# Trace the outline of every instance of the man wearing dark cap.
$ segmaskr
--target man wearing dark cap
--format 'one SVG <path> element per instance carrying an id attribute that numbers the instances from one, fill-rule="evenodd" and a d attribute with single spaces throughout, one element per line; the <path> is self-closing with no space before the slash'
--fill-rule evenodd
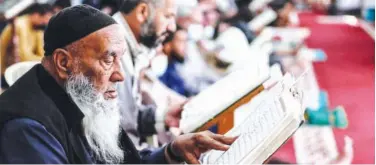
<path id="1" fill-rule="evenodd" d="M 118 109 L 116 85 L 126 78 L 121 71 L 120 59 L 127 50 L 125 46 L 126 42 L 120 27 L 112 18 L 93 8 L 85 5 L 81 5 L 64 9 L 51 18 L 44 36 L 45 46 L 44 44 L 45 55 L 41 64 L 34 67 L 22 77 L 10 88 L 0 96 L 0 163 L 33 164 L 49 163 L 53 164 L 78 163 L 90 164 L 99 163 L 148 163 L 159 164 L 174 163 L 184 161 L 188 163 L 198 163 L 198 159 L 201 153 L 211 149 L 225 150 L 236 139 L 205 132 L 180 136 L 171 143 L 154 151 L 143 151 L 139 154 L 128 137 L 120 128 L 120 114 Z"/>
<path id="2" fill-rule="evenodd" d="M 122 0 L 123 2 L 120 8 L 120 12 L 114 14 L 113 18 L 122 26 L 126 35 L 125 37 L 129 51 L 124 56 L 122 60 L 122 67 L 126 76 L 131 77 L 118 85 L 119 99 L 121 102 L 120 108 L 122 113 L 122 126 L 139 150 L 148 145 L 145 142 L 146 137 L 157 133 L 163 133 L 170 127 L 178 127 L 181 109 L 182 106 L 178 103 L 177 106 L 169 106 L 167 105 L 158 107 L 152 104 L 142 104 L 144 99 L 142 97 L 146 92 L 141 91 L 139 86 L 140 82 L 140 74 L 141 70 L 148 66 L 150 61 L 155 54 L 155 47 L 159 46 L 166 38 L 170 33 L 174 32 L 176 28 L 175 17 L 176 9 L 175 4 L 175 0 Z"/>

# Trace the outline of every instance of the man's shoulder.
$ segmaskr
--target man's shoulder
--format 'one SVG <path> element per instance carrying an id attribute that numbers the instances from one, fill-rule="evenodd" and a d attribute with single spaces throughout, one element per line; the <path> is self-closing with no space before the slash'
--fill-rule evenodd
<path id="1" fill-rule="evenodd" d="M 0 132 L 0 149 L 2 152 L 0 156 L 2 158 L 1 163 L 13 164 L 36 163 L 38 164 L 43 163 L 50 164 L 54 164 L 69 163 L 64 149 L 59 141 L 49 132 L 46 129 L 42 124 L 35 120 L 28 118 L 16 118 L 6 122 Z"/>
<path id="2" fill-rule="evenodd" d="M 8 139 L 10 139 L 5 141 L 21 141 L 33 143 L 37 143 L 37 141 L 44 142 L 52 142 L 58 144 L 59 148 L 62 148 L 60 144 L 54 135 L 46 129 L 46 127 L 40 122 L 36 120 L 30 118 L 22 117 L 18 117 L 20 118 L 15 118 L 7 121 L 3 124 L 1 129 L 0 130 L 0 134 L 1 140 Z"/>
<path id="3" fill-rule="evenodd" d="M 47 130 L 44 125 L 37 121 L 30 118 L 15 118 L 5 122 L 2 126 L 0 136 L 1 134 L 2 139 L 5 138 L 10 138 L 8 137 L 15 138 L 24 139 L 30 137 L 39 137 L 41 138 L 51 136 L 51 135 Z"/>
<path id="4" fill-rule="evenodd" d="M 10 120 L 4 123 L 2 130 L 3 131 L 10 132 L 14 132 L 30 130 L 39 129 L 45 130 L 45 128 L 42 124 L 35 120 L 28 118 L 17 118 Z"/>

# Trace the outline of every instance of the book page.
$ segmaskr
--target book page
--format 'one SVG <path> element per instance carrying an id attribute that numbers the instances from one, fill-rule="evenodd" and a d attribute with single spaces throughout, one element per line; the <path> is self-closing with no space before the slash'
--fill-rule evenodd
<path id="1" fill-rule="evenodd" d="M 331 127 L 311 126 L 307 125 L 300 128 L 293 136 L 294 140 L 293 141 L 294 147 L 297 163 L 302 164 L 314 164 L 320 161 L 324 162 L 328 162 L 336 159 L 339 154 L 337 148 L 336 141 Z"/>
<path id="2" fill-rule="evenodd" d="M 235 128 L 229 131 L 226 135 L 233 136 L 239 136 L 237 140 L 233 143 L 227 151 L 210 151 L 203 160 L 205 164 L 238 164 L 256 148 L 260 147 L 257 152 L 262 152 L 268 147 L 262 145 L 266 143 L 265 139 L 270 139 L 270 137 L 279 136 L 279 134 L 271 134 L 277 130 L 284 130 L 286 123 L 285 118 L 289 113 L 290 117 L 293 114 L 301 114 L 301 112 L 296 110 L 301 109 L 296 107 L 292 109 L 287 109 L 286 104 L 301 103 L 301 99 L 293 87 L 299 81 L 304 77 L 299 77 L 295 80 L 290 74 L 286 74 L 283 79 L 271 89 L 268 92 L 264 97 L 261 102 L 257 103 L 257 106 L 252 107 L 251 103 L 244 106 L 249 106 L 251 112 L 245 120 L 245 121 Z M 291 102 L 288 98 L 299 99 Z"/>
<path id="3" fill-rule="evenodd" d="M 184 106 L 184 110 L 182 113 L 182 119 L 180 122 L 180 126 L 183 131 L 187 130 L 188 126 L 190 128 L 202 125 L 237 101 L 250 92 L 265 81 L 268 75 L 260 75 L 257 77 L 249 76 L 247 68 L 242 70 L 236 71 L 215 83 L 215 84 L 209 87 L 191 100 Z"/>
<path id="4" fill-rule="evenodd" d="M 257 80 L 260 78 L 250 77 L 247 76 L 247 72 L 242 71 L 238 71 L 231 74 L 220 80 L 200 93 L 188 103 L 187 102 L 186 109 L 195 109 L 189 112 L 197 111 L 198 112 L 203 112 L 200 110 L 206 110 L 210 107 L 211 110 L 214 104 L 221 108 L 221 106 L 235 101 L 247 93 L 247 88 L 251 88 L 251 89 L 255 87 L 262 82 Z M 222 108 L 227 108 L 226 106 Z"/>
<path id="5" fill-rule="evenodd" d="M 231 145 L 230 149 L 225 152 L 221 151 L 211 151 L 206 159 L 208 164 L 235 164 L 239 162 L 264 140 L 270 133 L 274 129 L 278 127 L 281 121 L 285 115 L 285 113 L 279 101 L 278 97 L 266 99 L 257 106 L 257 107 L 240 126 L 231 131 L 231 136 L 239 136 L 237 140 Z M 244 106 L 250 106 L 249 104 Z"/>

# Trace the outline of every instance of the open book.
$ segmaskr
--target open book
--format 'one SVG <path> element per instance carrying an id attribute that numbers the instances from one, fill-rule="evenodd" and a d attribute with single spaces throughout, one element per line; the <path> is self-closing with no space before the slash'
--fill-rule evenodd
<path id="1" fill-rule="evenodd" d="M 218 130 L 218 133 L 225 133 L 233 127 L 233 113 L 236 108 L 248 102 L 259 93 L 264 90 L 262 84 L 267 80 L 269 76 L 268 72 L 264 72 L 259 75 L 252 74 L 252 70 L 245 68 L 243 69 L 237 70 L 231 73 L 203 91 L 193 98 L 184 106 L 184 110 L 182 113 L 182 118 L 180 121 L 180 129 L 185 133 L 200 131 L 209 129 L 212 126 L 223 122 L 226 128 Z M 220 120 L 225 119 L 227 120 Z"/>
<path id="2" fill-rule="evenodd" d="M 224 135 L 231 136 L 239 136 L 237 140 L 233 143 L 227 151 L 218 151 L 214 150 L 210 151 L 204 155 L 201 160 L 203 164 L 262 164 L 285 142 L 290 138 L 293 134 L 303 123 L 304 119 L 303 115 L 304 111 L 302 104 L 302 93 L 297 90 L 294 86 L 295 82 L 290 74 L 286 74 L 283 79 L 272 88 L 264 95 L 260 96 L 263 99 L 258 99 L 258 101 L 252 101 L 248 104 L 244 105 L 249 107 L 251 111 L 246 119 L 242 123 L 231 130 Z"/>

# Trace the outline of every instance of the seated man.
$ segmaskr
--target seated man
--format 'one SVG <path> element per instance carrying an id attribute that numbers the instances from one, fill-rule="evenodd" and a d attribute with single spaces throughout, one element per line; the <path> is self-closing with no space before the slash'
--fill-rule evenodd
<path id="1" fill-rule="evenodd" d="M 185 51 L 187 43 L 187 33 L 185 30 L 179 29 L 172 35 L 170 35 L 164 44 L 163 51 L 164 54 L 168 56 L 168 64 L 167 69 L 164 74 L 159 77 L 160 80 L 168 87 L 176 92 L 180 94 L 188 97 L 192 95 L 192 91 L 191 93 L 185 86 L 185 83 L 179 72 L 177 71 L 177 67 L 184 62 Z"/>
<path id="2" fill-rule="evenodd" d="M 1 34 L 0 39 L 0 55 L 1 75 L 3 75 L 6 68 L 11 65 L 17 62 L 37 60 L 40 61 L 43 56 L 43 31 L 52 15 L 52 9 L 50 5 L 46 4 L 34 4 L 29 10 L 30 13 L 16 18 L 13 23 L 8 24 Z"/>
<path id="3" fill-rule="evenodd" d="M 122 66 L 124 73 L 128 78 L 117 86 L 119 93 L 119 98 L 121 101 L 120 110 L 122 114 L 122 127 L 134 143 L 137 149 L 141 150 L 146 147 L 153 147 L 147 142 L 147 138 L 156 134 L 163 134 L 171 128 L 178 127 L 175 123 L 179 123 L 181 117 L 182 105 L 178 106 L 162 105 L 157 105 L 155 98 L 148 96 L 151 92 L 146 89 L 142 89 L 140 84 L 143 83 L 141 79 L 143 70 L 148 68 L 151 59 L 155 57 L 156 48 L 163 42 L 168 35 L 176 30 L 175 15 L 176 11 L 175 0 L 127 0 L 122 3 L 117 13 L 113 17 L 123 28 L 124 32 L 126 33 L 125 37 L 129 51 L 128 50 L 122 59 Z"/>
<path id="4" fill-rule="evenodd" d="M 120 126 L 120 113 L 118 107 L 116 85 L 125 79 L 120 66 L 121 57 L 127 51 L 126 44 L 121 28 L 111 17 L 87 5 L 80 5 L 64 9 L 51 19 L 45 32 L 44 40 L 45 44 L 44 48 L 45 54 L 41 65 L 37 65 L 22 77 L 10 88 L 0 96 L 0 162 L 5 164 L 14 163 L 21 164 L 28 163 L 75 164 L 82 163 L 86 164 L 105 163 L 147 163 L 160 164 L 183 162 L 199 164 L 198 159 L 201 153 L 210 149 L 227 150 L 235 138 L 226 137 L 206 132 L 185 135 L 177 137 L 173 142 L 162 148 L 151 151 L 144 151 L 139 155 L 132 142 Z"/>
<path id="5" fill-rule="evenodd" d="M 202 40 L 209 36 L 209 34 L 211 27 L 206 27 L 202 24 L 203 20 L 203 10 L 206 6 L 199 3 L 195 0 L 188 1 L 193 4 L 181 4 L 178 8 L 178 12 L 176 19 L 177 26 L 187 31 L 188 37 L 186 48 L 186 54 L 184 58 L 184 62 L 181 67 L 177 68 L 178 71 L 185 83 L 187 89 L 191 90 L 192 95 L 198 94 L 200 91 L 213 84 L 218 78 L 217 74 L 213 70 L 209 68 L 205 60 L 199 50 L 198 43 Z"/>
<path id="6" fill-rule="evenodd" d="M 207 22 L 207 24 L 215 29 L 213 36 L 211 37 L 211 41 L 207 41 L 203 40 L 200 45 L 201 53 L 205 55 L 206 60 L 210 68 L 212 68 L 220 78 L 235 70 L 238 63 L 244 59 L 249 59 L 253 53 L 250 52 L 249 45 L 246 35 L 238 28 L 233 26 L 226 20 L 222 19 L 225 13 L 217 10 L 219 7 L 218 4 L 204 10 L 204 22 Z M 216 17 L 209 16 L 211 15 L 216 15 Z"/>
<path id="7" fill-rule="evenodd" d="M 5 62 L 8 55 L 5 53 L 6 49 L 10 43 L 12 38 L 12 32 L 18 39 L 18 50 L 20 61 L 41 60 L 43 56 L 43 32 L 49 20 L 53 13 L 50 5 L 46 4 L 36 4 L 30 8 L 30 13 L 19 17 L 15 19 L 14 24 L 14 29 L 10 23 L 4 30 L 1 35 L 1 56 L 2 66 L 6 67 L 4 62 Z M 3 72 L 5 68 L 2 68 L 2 72 Z"/>
<path id="8" fill-rule="evenodd" d="M 247 39 L 249 44 L 256 38 L 257 32 L 253 31 L 248 27 L 248 23 L 252 20 L 254 16 L 250 10 L 249 8 L 250 0 L 243 0 L 241 1 L 237 1 L 235 2 L 238 9 L 238 11 L 236 15 L 230 19 L 227 20 L 231 25 L 239 29 L 243 32 Z"/>

